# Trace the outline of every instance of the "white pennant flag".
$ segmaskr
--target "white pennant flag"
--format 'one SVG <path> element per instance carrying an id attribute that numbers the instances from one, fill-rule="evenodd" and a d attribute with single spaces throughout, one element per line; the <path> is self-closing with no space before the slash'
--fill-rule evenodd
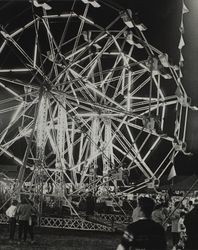
<path id="1" fill-rule="evenodd" d="M 184 41 L 183 36 L 181 34 L 180 41 L 178 47 L 180 49 L 182 49 L 185 44 Z"/>
<path id="2" fill-rule="evenodd" d="M 182 61 L 183 63 L 184 59 L 183 54 L 180 52 L 180 61 Z"/>
<path id="3" fill-rule="evenodd" d="M 189 10 L 184 3 L 183 1 L 183 6 L 182 13 L 185 14 L 189 12 Z"/>
<path id="4" fill-rule="evenodd" d="M 183 78 L 183 75 L 181 69 L 179 72 L 179 77 L 182 78 Z"/>
<path id="5" fill-rule="evenodd" d="M 177 79 L 178 83 L 181 83 L 181 79 L 178 77 Z"/>
<path id="6" fill-rule="evenodd" d="M 172 178 L 176 176 L 175 166 L 173 165 L 171 169 L 167 179 L 168 181 L 172 179 Z"/>
<path id="7" fill-rule="evenodd" d="M 179 64 L 180 68 L 184 66 L 184 61 L 179 61 Z"/>

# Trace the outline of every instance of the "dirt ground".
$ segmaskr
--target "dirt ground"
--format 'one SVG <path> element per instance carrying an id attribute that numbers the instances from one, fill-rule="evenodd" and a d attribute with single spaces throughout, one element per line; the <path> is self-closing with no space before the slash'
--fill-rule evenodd
<path id="1" fill-rule="evenodd" d="M 0 225 L 0 249 L 5 250 L 18 250 L 23 249 L 34 250 L 32 249 L 39 250 L 64 250 L 62 249 L 71 250 L 115 250 L 120 240 L 121 234 L 119 233 L 109 233 L 78 231 L 57 230 L 49 229 L 37 229 L 37 232 L 35 232 L 35 243 L 31 244 L 29 240 L 27 243 L 21 243 L 21 245 L 17 245 L 17 241 L 11 242 L 8 241 L 8 227 Z"/>
<path id="2" fill-rule="evenodd" d="M 106 232 L 81 231 L 69 230 L 58 229 L 44 228 L 35 228 L 35 243 L 31 245 L 29 238 L 28 238 L 27 242 L 20 245 L 17 244 L 17 241 L 11 242 L 8 241 L 9 236 L 8 235 L 8 225 L 0 225 L 0 250 L 33 250 L 115 250 L 120 241 L 122 234 L 121 232 L 106 233 Z M 172 249 L 172 246 L 170 238 L 170 231 L 167 235 L 168 250 Z M 16 233 L 16 239 L 17 237 L 17 231 Z"/>

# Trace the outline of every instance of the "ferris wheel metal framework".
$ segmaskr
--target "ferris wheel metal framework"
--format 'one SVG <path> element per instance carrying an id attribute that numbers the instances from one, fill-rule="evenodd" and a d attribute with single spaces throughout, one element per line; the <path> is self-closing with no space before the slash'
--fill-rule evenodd
<path id="1" fill-rule="evenodd" d="M 169 64 L 167 56 L 149 44 L 144 35 L 145 28 L 143 24 L 134 22 L 131 11 L 119 11 L 114 19 L 104 27 L 97 23 L 92 15 L 93 7 L 88 0 L 80 10 L 74 8 L 66 13 L 55 13 L 54 10 L 32 5 L 32 19 L 14 31 L 1 30 L 0 56 L 2 60 L 0 71 L 0 88 L 5 94 L 0 103 L 0 113 L 10 115 L 0 134 L 0 155 L 5 155 L 13 159 L 20 167 L 15 193 L 26 193 L 39 196 L 46 195 L 45 186 L 52 182 L 53 192 L 49 195 L 58 197 L 67 201 L 75 212 L 68 198 L 76 194 L 84 195 L 87 189 L 96 192 L 113 189 L 116 195 L 127 195 L 143 188 L 161 178 L 170 166 L 175 155 L 180 151 L 184 152 L 188 109 L 188 99 L 185 91 L 179 79 L 177 67 Z M 134 172 L 141 176 L 134 187 L 130 182 Z M 101 4 L 97 10 L 99 14 L 101 8 L 110 8 Z M 131 176 L 127 181 L 123 179 L 126 173 Z M 42 14 L 37 14 L 37 7 L 42 8 Z M 158 156 L 155 148 L 163 148 Z M 14 150 L 21 144 L 20 152 Z M 168 114 L 172 114 L 170 123 Z M 149 160 L 155 158 L 155 164 Z M 65 195 L 65 188 L 70 189 Z M 120 189 L 120 181 L 124 189 Z"/>

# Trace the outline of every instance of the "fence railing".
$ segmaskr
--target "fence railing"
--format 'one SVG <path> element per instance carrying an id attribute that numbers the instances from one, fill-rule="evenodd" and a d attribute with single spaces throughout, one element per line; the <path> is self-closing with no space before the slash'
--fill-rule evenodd
<path id="1" fill-rule="evenodd" d="M 59 218 L 55 217 L 40 217 L 39 220 L 39 226 L 41 227 L 66 229 L 83 230 L 111 232 L 115 230 L 115 224 L 126 224 L 130 222 L 130 218 L 131 217 L 122 215 L 104 214 L 98 214 L 98 216 L 92 216 L 85 219 L 84 218 L 72 217 Z M 0 224 L 7 224 L 8 222 L 8 217 L 4 214 L 0 214 Z"/>

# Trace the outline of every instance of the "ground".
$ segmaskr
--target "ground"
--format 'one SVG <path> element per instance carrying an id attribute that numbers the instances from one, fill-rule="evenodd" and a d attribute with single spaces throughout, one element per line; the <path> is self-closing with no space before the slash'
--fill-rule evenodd
<path id="1" fill-rule="evenodd" d="M 110 233 L 104 232 L 82 231 L 69 230 L 46 228 L 35 228 L 35 243 L 30 245 L 30 241 L 26 241 L 28 242 L 20 245 L 17 244 L 17 240 L 11 243 L 8 240 L 8 225 L 0 225 L 0 250 L 60 250 L 115 250 L 120 241 L 123 232 L 114 232 Z M 172 250 L 171 237 L 170 232 L 167 232 L 168 250 Z"/>
<path id="2" fill-rule="evenodd" d="M 115 250 L 120 240 L 121 234 L 119 233 L 104 233 L 98 232 L 78 231 L 74 231 L 47 229 L 38 229 L 35 233 L 35 244 L 31 245 L 30 242 L 24 243 L 20 245 L 17 244 L 17 241 L 10 243 L 8 241 L 8 227 L 0 225 L 1 230 L 0 233 L 0 250 L 18 250 L 22 249 L 35 250 L 64 250 L 62 249 L 71 250 L 102 250 Z"/>

